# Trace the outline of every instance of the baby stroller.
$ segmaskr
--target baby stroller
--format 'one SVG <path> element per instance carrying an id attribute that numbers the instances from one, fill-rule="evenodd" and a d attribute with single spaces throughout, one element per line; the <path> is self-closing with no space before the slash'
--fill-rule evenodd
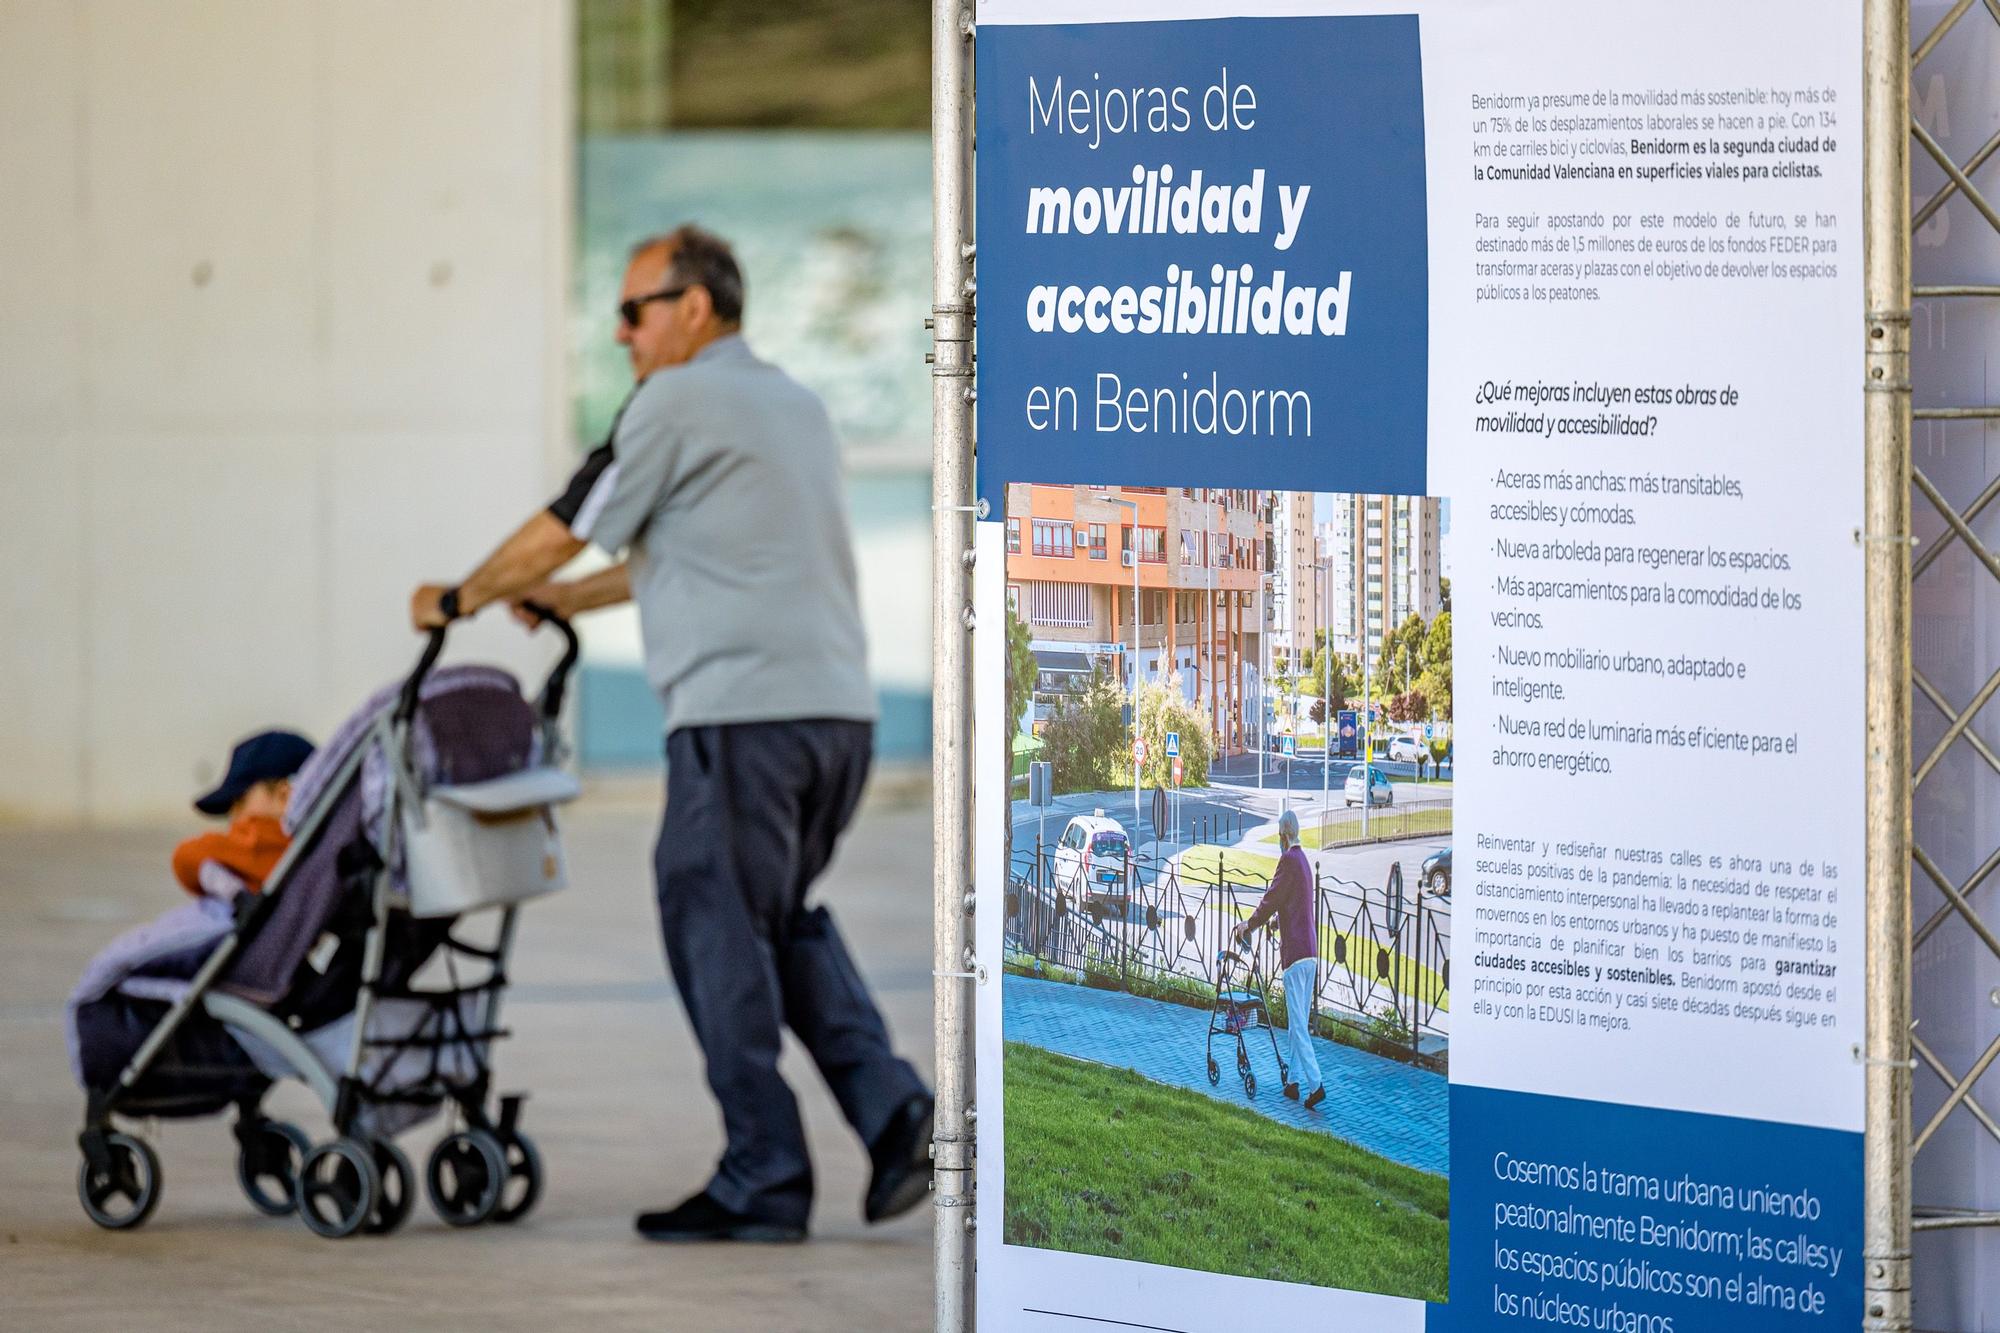
<path id="1" fill-rule="evenodd" d="M 577 795 L 576 779 L 561 769 L 557 721 L 579 643 L 567 623 L 548 615 L 568 647 L 533 706 L 508 672 L 476 665 L 433 670 L 447 633 L 437 628 L 408 679 L 376 693 L 297 774 L 285 821 L 292 842 L 260 894 L 189 903 L 124 936 L 95 961 L 70 1003 L 72 1059 L 88 1097 L 77 1188 L 86 1214 L 108 1230 L 140 1226 L 160 1201 L 161 1167 L 152 1146 L 117 1127 L 117 1117 L 205 1117 L 234 1105 L 239 1180 L 253 1207 L 270 1216 L 298 1213 L 311 1231 L 328 1238 L 395 1231 L 415 1203 L 415 1170 L 392 1138 L 451 1104 L 458 1124 L 430 1153 L 424 1185 L 439 1217 L 455 1226 L 519 1220 L 536 1204 L 543 1183 L 540 1156 L 519 1125 L 522 1096 L 502 1095 L 491 1113 L 491 1043 L 509 1034 L 497 1024 L 520 903 L 564 886 L 566 874 L 552 807 Z M 332 1137 L 314 1144 L 300 1128 L 265 1116 L 261 1101 L 279 1078 L 301 1081 L 327 1110 Z M 483 945 L 460 933 L 467 916 L 498 908 L 497 928 Z"/>
<path id="2" fill-rule="evenodd" d="M 1219 1083 L 1221 1070 L 1213 1052 L 1213 1037 L 1219 1033 L 1235 1038 L 1237 1069 L 1247 1096 L 1255 1097 L 1257 1084 L 1243 1034 L 1261 1028 L 1268 1033 L 1282 1084 L 1290 1082 L 1289 1069 L 1278 1047 L 1267 1007 L 1266 989 L 1247 956 L 1227 948 L 1217 954 L 1216 990 L 1206 1037 L 1208 1078 L 1212 1086 Z"/>

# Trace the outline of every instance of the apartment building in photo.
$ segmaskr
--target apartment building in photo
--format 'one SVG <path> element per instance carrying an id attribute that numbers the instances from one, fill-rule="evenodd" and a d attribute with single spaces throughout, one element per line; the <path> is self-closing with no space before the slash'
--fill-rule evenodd
<path id="1" fill-rule="evenodd" d="M 1319 559 L 1314 530 L 1315 495 L 1310 492 L 1276 492 L 1272 502 L 1270 628 L 1271 663 L 1282 660 L 1295 669 L 1315 644 L 1315 632 L 1327 613 L 1319 593 Z"/>
<path id="2" fill-rule="evenodd" d="M 1441 501 L 1434 496 L 1332 495 L 1332 514 L 1318 524 L 1319 545 L 1331 582 L 1328 596 L 1333 643 L 1337 652 L 1375 660 L 1387 634 L 1413 613 L 1428 622 L 1442 610 L 1442 558 Z"/>
<path id="3" fill-rule="evenodd" d="M 1045 695 L 1101 666 L 1129 688 L 1178 673 L 1183 697 L 1205 705 L 1222 752 L 1237 753 L 1256 740 L 1274 493 L 1269 491 L 1019 484 L 1008 487 L 1005 517 L 1009 603 L 1028 625 Z M 1136 580 L 1139 629 L 1136 652 L 1132 630 Z M 1038 700 L 1035 717 L 1045 716 L 1045 705 Z"/>

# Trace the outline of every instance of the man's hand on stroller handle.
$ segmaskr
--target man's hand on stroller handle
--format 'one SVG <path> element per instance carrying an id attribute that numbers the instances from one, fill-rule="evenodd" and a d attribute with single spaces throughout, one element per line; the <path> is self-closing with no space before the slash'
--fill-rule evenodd
<path id="1" fill-rule="evenodd" d="M 457 615 L 468 616 L 494 601 L 514 601 L 541 587 L 550 575 L 581 551 L 586 543 L 573 536 L 565 523 L 546 511 L 538 511 L 513 534 L 483 563 L 457 587 Z M 441 628 L 453 618 L 442 604 L 445 594 L 453 590 L 446 585 L 426 584 L 417 587 L 409 602 L 412 627 L 420 632 Z"/>
<path id="2" fill-rule="evenodd" d="M 429 631 L 441 628 L 459 615 L 465 614 L 462 601 L 448 612 L 445 603 L 445 595 L 453 590 L 445 585 L 425 584 L 419 586 L 412 594 L 410 605 L 411 626 L 420 631 Z"/>
<path id="3" fill-rule="evenodd" d="M 568 621 L 581 613 L 631 600 L 631 587 L 628 565 L 621 563 L 574 580 L 545 582 L 514 598 L 511 605 L 514 617 L 529 628 L 538 628 L 548 611 Z"/>

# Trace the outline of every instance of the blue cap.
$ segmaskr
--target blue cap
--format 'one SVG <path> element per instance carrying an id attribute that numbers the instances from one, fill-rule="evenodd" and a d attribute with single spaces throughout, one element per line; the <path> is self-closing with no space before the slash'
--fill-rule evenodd
<path id="1" fill-rule="evenodd" d="M 287 779 L 295 775 L 313 752 L 314 745 L 304 737 L 287 731 L 270 730 L 255 734 L 238 743 L 232 751 L 227 774 L 215 789 L 195 800 L 194 807 L 204 814 L 224 816 L 241 796 L 259 782 Z"/>

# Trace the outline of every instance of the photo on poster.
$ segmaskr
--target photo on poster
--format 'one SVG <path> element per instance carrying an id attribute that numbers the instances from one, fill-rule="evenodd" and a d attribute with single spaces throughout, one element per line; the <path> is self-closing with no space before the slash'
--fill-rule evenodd
<path id="1" fill-rule="evenodd" d="M 1452 667 L 1447 503 L 1438 497 L 1066 484 L 1010 484 L 1005 490 L 1009 803 L 1002 1009 L 1006 1243 L 1283 1282 L 1444 1302 L 1449 1268 L 1448 1091 L 1452 917 Z"/>

